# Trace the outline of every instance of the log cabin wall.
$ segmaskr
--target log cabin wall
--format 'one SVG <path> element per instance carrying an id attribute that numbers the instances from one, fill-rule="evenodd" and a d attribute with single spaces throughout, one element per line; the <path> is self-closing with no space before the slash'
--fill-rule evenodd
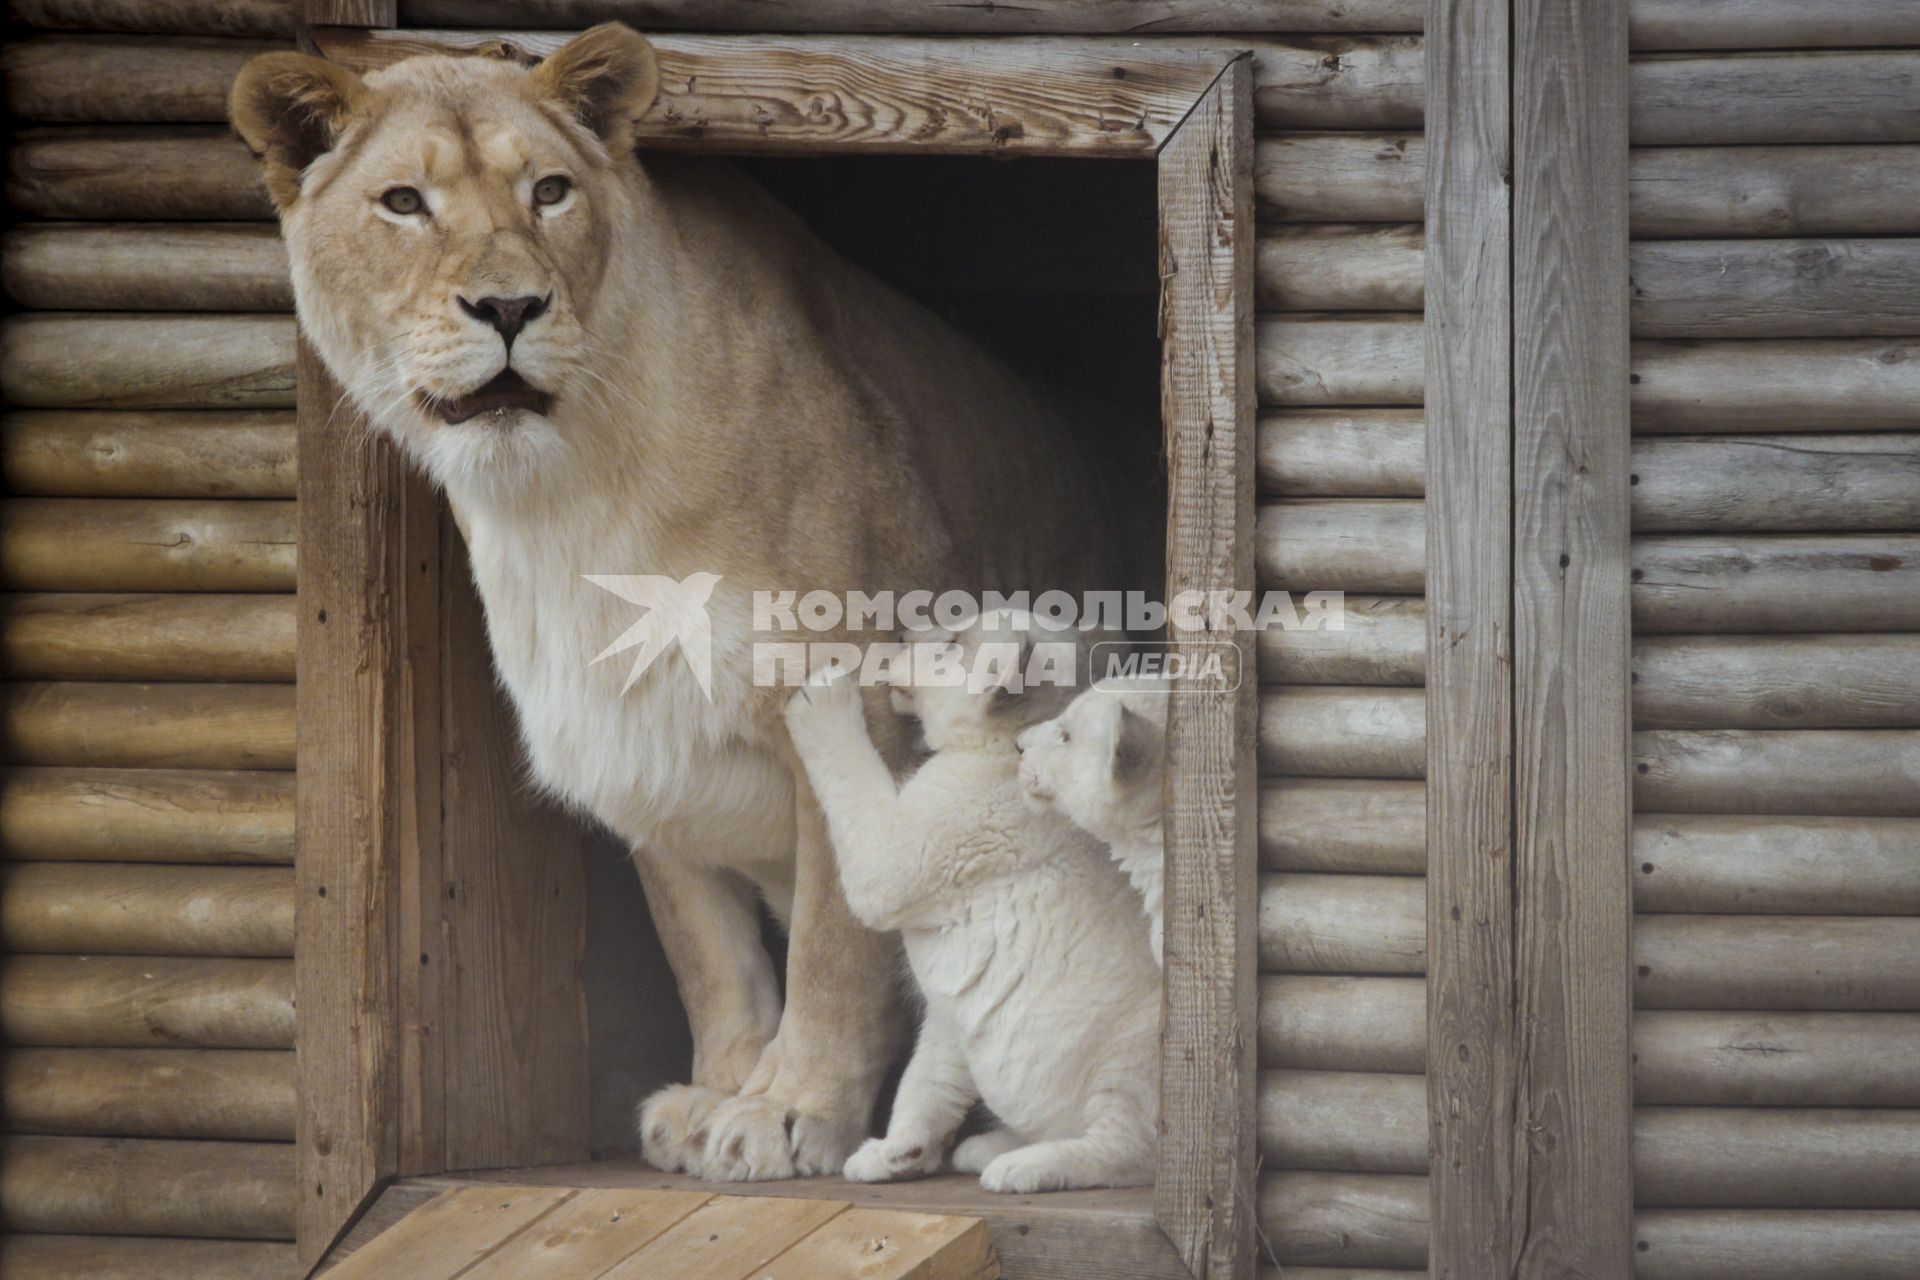
<path id="1" fill-rule="evenodd" d="M 269 2 L 60 4 L 15 0 L 16 28 L 0 62 L 17 131 L 10 140 L 7 197 L 14 220 L 0 245 L 0 277 L 13 311 L 0 330 L 0 476 L 0 644 L 7 771 L 0 794 L 0 1020 L 0 1108 L 7 1132 L 0 1157 L 0 1273 L 14 1278 L 168 1276 L 245 1280 L 298 1275 L 292 1240 L 295 1214 L 294 917 L 294 325 L 284 255 L 249 157 L 223 124 L 226 84 L 248 55 L 292 44 L 291 6 Z"/>

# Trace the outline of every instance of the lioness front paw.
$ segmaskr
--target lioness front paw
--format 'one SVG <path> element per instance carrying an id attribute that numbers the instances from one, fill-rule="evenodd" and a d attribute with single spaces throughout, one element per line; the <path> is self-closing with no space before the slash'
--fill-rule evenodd
<path id="1" fill-rule="evenodd" d="M 846 1180 L 854 1182 L 884 1182 L 928 1176 L 938 1172 L 941 1164 L 942 1144 L 919 1139 L 889 1136 L 869 1139 L 846 1161 L 842 1174 Z"/>
<path id="2" fill-rule="evenodd" d="M 864 1136 L 863 1126 L 839 1115 L 793 1110 L 762 1094 L 731 1098 L 715 1109 L 708 1122 L 706 1145 L 701 1158 L 705 1178 L 721 1181 L 758 1181 L 831 1175 L 840 1171 L 857 1142 Z"/>
<path id="3" fill-rule="evenodd" d="M 707 1142 L 709 1121 L 716 1108 L 732 1095 L 695 1085 L 673 1085 L 655 1092 L 641 1103 L 637 1117 L 643 1157 L 652 1166 L 667 1172 L 685 1172 L 696 1177 L 705 1176 L 701 1158 Z"/>

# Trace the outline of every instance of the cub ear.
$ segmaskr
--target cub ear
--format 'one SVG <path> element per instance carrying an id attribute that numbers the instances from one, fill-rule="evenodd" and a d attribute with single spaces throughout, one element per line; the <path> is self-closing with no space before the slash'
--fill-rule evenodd
<path id="1" fill-rule="evenodd" d="M 540 63 L 531 73 L 535 90 L 602 138 L 615 155 L 632 148 L 633 122 L 653 104 L 660 86 L 656 54 L 648 41 L 623 23 L 607 22 L 587 30 Z"/>
<path id="2" fill-rule="evenodd" d="M 364 88 L 362 80 L 351 70 L 315 57 L 292 52 L 274 52 L 254 58 L 243 66 L 229 93 L 229 119 L 249 148 L 263 161 L 266 184 L 276 207 L 284 211 L 298 200 L 300 176 L 306 167 L 336 143 Z"/>
<path id="3" fill-rule="evenodd" d="M 1128 782 L 1145 776 L 1158 767 L 1162 751 L 1160 736 L 1153 725 L 1144 717 L 1122 704 L 1116 717 L 1111 762 L 1112 776 L 1116 782 Z"/>

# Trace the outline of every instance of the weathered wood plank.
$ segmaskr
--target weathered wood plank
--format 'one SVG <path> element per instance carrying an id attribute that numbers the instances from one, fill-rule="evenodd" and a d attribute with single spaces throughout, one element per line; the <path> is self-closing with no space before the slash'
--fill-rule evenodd
<path id="1" fill-rule="evenodd" d="M 288 1049 L 294 1040 L 293 965 L 283 960 L 127 957 L 12 957 L 0 962 L 0 1031 L 11 1045 L 63 1047 L 147 1047 Z"/>
<path id="2" fill-rule="evenodd" d="M 0 239 L 0 281 L 9 296 L 22 307 L 55 310 L 161 311 L 291 311 L 292 293 L 286 252 L 274 225 L 244 224 L 21 224 Z"/>
<path id="3" fill-rule="evenodd" d="M 1797 0 L 1632 0 L 1629 7 L 1632 41 L 1636 49 L 1699 49 L 1839 47 L 1920 44 L 1920 15 L 1904 0 L 1828 0 L 1812 9 Z"/>
<path id="4" fill-rule="evenodd" d="M 1426 1082 L 1421 1075 L 1368 1072 L 1266 1070 L 1260 1078 L 1259 1123 L 1261 1152 L 1268 1167 L 1375 1173 L 1425 1173 L 1427 1166 Z"/>
<path id="5" fill-rule="evenodd" d="M 0 580 L 8 589 L 42 591 L 113 591 L 286 592 L 293 587 L 295 552 L 295 503 L 286 501 L 19 498 L 0 501 Z"/>
<path id="6" fill-rule="evenodd" d="M 518 1280 L 531 1275 L 569 1274 L 598 1276 L 713 1199 L 706 1192 L 587 1188 L 542 1215 L 535 1230 L 520 1231 L 460 1276 L 462 1280 Z"/>
<path id="7" fill-rule="evenodd" d="M 1427 984 L 1418 978 L 1302 975 L 1266 975 L 1261 978 L 1259 1037 L 1262 1066 L 1296 1069 L 1369 1071 L 1419 1074 L 1427 1069 Z"/>
<path id="8" fill-rule="evenodd" d="M 1319 779 L 1291 778 L 1264 781 L 1260 799 L 1260 854 L 1263 869 L 1281 871 L 1325 871 L 1423 874 L 1426 868 L 1424 785 L 1418 782 L 1365 779 Z"/>
<path id="9" fill-rule="evenodd" d="M 1856 1280 L 1908 1280 L 1913 1258 L 1920 1255 L 1920 1213 L 1905 1211 L 1685 1209 L 1641 1211 L 1635 1215 L 1635 1280 L 1715 1280 L 1732 1275 L 1747 1280 L 1801 1280 L 1822 1274 Z"/>
<path id="10" fill-rule="evenodd" d="M 16 953 L 292 957 L 294 897 L 292 872 L 284 868 L 149 866 L 96 866 L 74 863 L 14 863 L 0 868 L 0 944 Z"/>
<path id="11" fill-rule="evenodd" d="M 1854 816 L 1920 816 L 1920 729 L 1875 729 L 1869 730 L 1650 730 L 1634 734 L 1635 804 L 1643 812 L 1786 814 Z"/>
<path id="12" fill-rule="evenodd" d="M 1651 338 L 1736 338 L 1902 336 L 1920 329 L 1920 239 L 1804 239 L 1676 240 L 1634 244 L 1630 254 L 1633 334 Z"/>
<path id="13" fill-rule="evenodd" d="M 1303 499 L 1260 504 L 1256 532 L 1258 570 L 1261 586 L 1296 591 L 1331 590 L 1418 594 L 1427 584 L 1427 506 L 1418 500 Z"/>
<path id="14" fill-rule="evenodd" d="M 1427 150 L 1426 140 L 1419 132 L 1293 133 L 1259 139 L 1255 153 L 1256 208 L 1260 218 L 1305 222 L 1419 223 L 1425 215 L 1423 200 Z"/>
<path id="15" fill-rule="evenodd" d="M 1413 596 L 1346 595 L 1339 612 L 1340 630 L 1329 627 L 1270 627 L 1259 633 L 1256 644 L 1260 678 L 1265 683 L 1412 686 L 1424 683 L 1426 614 L 1424 600 Z"/>
<path id="16" fill-rule="evenodd" d="M 40 122 L 204 122 L 224 119 L 226 95 L 241 66 L 260 53 L 291 47 L 289 42 L 176 37 L 93 35 L 47 35 L 15 40 L 0 51 L 0 73 L 4 73 L 7 107 L 20 120 Z"/>
<path id="17" fill-rule="evenodd" d="M 723 1276 L 758 1276 L 774 1259 L 847 1210 L 846 1202 L 771 1198 L 757 1202 L 732 1197 L 716 1197 L 603 1274 L 603 1280 L 645 1280 L 664 1275 L 686 1276 L 691 1280 L 716 1280 Z"/>
<path id="18" fill-rule="evenodd" d="M 1920 727 L 1920 635 L 1841 634 L 1793 636 L 1647 636 L 1633 643 L 1634 723 L 1639 729 L 1823 729 Z"/>
<path id="19" fill-rule="evenodd" d="M 0 780 L 0 856 L 15 859 L 71 861 L 292 864 L 294 850 L 294 779 L 292 773 L 33 768 L 11 767 Z"/>
<path id="20" fill-rule="evenodd" d="M 289 769 L 294 763 L 294 688 L 284 684 L 173 684 L 14 681 L 5 685 L 1 732 L 7 759 L 21 764 L 78 767 L 194 769 Z"/>
<path id="21" fill-rule="evenodd" d="M 1629 184 L 1632 233 L 1637 237 L 1660 238 L 1819 235 L 1909 235 L 1920 233 L 1920 147 L 1875 145 L 1635 148 L 1631 155 Z"/>
<path id="22" fill-rule="evenodd" d="M 1257 329 L 1259 403 L 1276 406 L 1419 405 L 1423 398 L 1422 354 L 1423 326 L 1419 315 L 1391 314 L 1356 316 L 1340 313 L 1305 313 L 1262 317 Z"/>
<path id="23" fill-rule="evenodd" d="M 1648 915 L 1637 918 L 1633 946 L 1636 1005 L 1652 1009 L 1868 1010 L 1909 1011 L 1920 1008 L 1920 917 L 1882 917 Z"/>
<path id="24" fill-rule="evenodd" d="M 0 1234 L 0 1270 L 13 1280 L 70 1280 L 79 1275 L 96 1280 L 304 1280 L 292 1243 L 125 1236 Z"/>
<path id="25" fill-rule="evenodd" d="M 968 34 L 1116 33 L 1161 35 L 1182 32 L 1418 32 L 1423 15 L 1419 0 L 1116 0 L 1028 0 L 1015 8 L 1001 5 L 905 6 L 885 0 L 642 0 L 429 0 L 402 0 L 400 14 L 406 25 L 479 26 L 516 25 L 576 29 L 604 20 L 629 20 L 643 28 L 760 31 L 862 31 Z"/>
<path id="26" fill-rule="evenodd" d="M 0 1111 L 10 1132 L 133 1137 L 292 1141 L 294 1132 L 296 1074 L 293 1053 L 281 1051 L 142 1049 L 136 1050 L 11 1048 L 0 1060 Z"/>
<path id="27" fill-rule="evenodd" d="M 1328 686 L 1282 686 L 1263 689 L 1259 701 L 1259 760 L 1262 773 L 1323 777 L 1420 779 L 1429 765 L 1426 747 L 1428 699 L 1420 689 Z"/>
<path id="28" fill-rule="evenodd" d="M 1920 1013 L 1875 1013 L 1715 1012 L 1641 1009 L 1634 1017 L 1635 1097 L 1639 1105 L 1809 1106 L 1913 1107 L 1920 1104 L 1920 1056 L 1911 1051 L 1920 1033 Z"/>
<path id="29" fill-rule="evenodd" d="M 217 1142 L 13 1135 L 0 1139 L 0 1222 L 8 1231 L 191 1236 L 250 1239 L 288 1239 L 297 1195 L 290 1143 Z"/>
<path id="30" fill-rule="evenodd" d="M 1169 707 L 1166 932 L 1167 968 L 1184 979 L 1167 984 L 1162 1036 L 1161 1129 L 1154 1214 L 1178 1255 L 1197 1278 L 1228 1280 L 1252 1268 L 1256 1238 L 1253 1212 L 1255 1044 L 1245 1030 L 1256 1022 L 1256 791 L 1254 682 L 1242 678 L 1234 689 L 1193 689 Z M 1162 298 L 1162 413 L 1168 445 L 1168 600 L 1186 591 L 1251 591 L 1255 582 L 1253 462 L 1256 436 L 1251 68 L 1238 59 L 1227 66 L 1162 151 L 1158 167 Z M 1234 644 L 1241 672 L 1253 669 L 1253 635 L 1232 631 L 1185 636 L 1191 643 Z"/>
<path id="31" fill-rule="evenodd" d="M 1261 1175 L 1257 1204 L 1261 1232 L 1284 1271 L 1300 1264 L 1347 1267 L 1421 1268 L 1427 1265 L 1429 1232 L 1434 1229 L 1429 1216 L 1429 1178 L 1417 1175 L 1283 1171 Z"/>
<path id="32" fill-rule="evenodd" d="M 295 435 L 291 412 L 123 412 L 26 410 L 0 415 L 0 482 L 14 495 L 74 497 L 289 498 L 296 494 Z"/>
<path id="33" fill-rule="evenodd" d="M 11 138 L 5 194 L 8 203 L 21 213 L 37 217 L 84 219 L 268 219 L 274 215 L 255 161 L 239 138 L 224 128 L 196 126 L 103 127 L 26 129 Z"/>
<path id="34" fill-rule="evenodd" d="M 1264 494 L 1301 497 L 1419 497 L 1424 494 L 1426 441 L 1424 417 L 1417 409 L 1346 409 L 1273 410 L 1261 415 L 1256 462 L 1258 483 Z"/>
<path id="35" fill-rule="evenodd" d="M 1920 914 L 1920 820 L 1902 818 L 1774 816 L 1642 813 L 1636 817 L 1633 853 L 1636 909 L 1645 912 L 1760 914 Z"/>
<path id="36" fill-rule="evenodd" d="M 8 0 L 8 13 L 18 21 L 40 28 L 68 30 L 168 34 L 239 36 L 293 36 L 299 11 L 298 0 Z"/>
<path id="37" fill-rule="evenodd" d="M 1881 533 L 1854 535 L 1649 536 L 1634 539 L 1632 550 L 1633 609 L 1635 633 L 1920 631 L 1920 535 Z"/>
<path id="38" fill-rule="evenodd" d="M 1266 874 L 1261 877 L 1259 907 L 1259 960 L 1264 971 L 1396 975 L 1421 975 L 1428 967 L 1425 880 L 1414 876 L 1297 874 Z"/>
<path id="39" fill-rule="evenodd" d="M 1806 339 L 1729 341 L 1636 341 L 1632 347 L 1631 398 L 1635 431 L 1659 434 L 1706 432 L 1911 430 L 1920 428 L 1920 341 L 1905 339 Z"/>
<path id="40" fill-rule="evenodd" d="M 26 679 L 292 681 L 294 677 L 295 604 L 292 595 L 245 595 L 54 593 L 9 592 L 0 598 L 0 661 L 10 676 Z"/>
<path id="41" fill-rule="evenodd" d="M 813 1277 L 854 1273 L 880 1280 L 999 1280 L 1001 1269 L 994 1256 L 987 1224 L 977 1219 L 902 1213 L 888 1210 L 854 1207 L 828 1221 L 757 1272 L 765 1280 L 809 1280 Z"/>
<path id="42" fill-rule="evenodd" d="M 1632 511 L 1635 533 L 1841 531 L 1863 529 L 1911 530 L 1920 527 L 1920 434 L 1718 436 L 1707 438 L 1642 438 L 1633 446 Z"/>
<path id="43" fill-rule="evenodd" d="M 1920 69 L 1920 53 L 1905 50 L 1654 54 L 1635 59 L 1628 71 L 1632 104 L 1631 138 L 1634 145 L 1775 145 L 1793 143 L 1899 143 L 1920 141 L 1920 99 L 1912 91 Z"/>
<path id="44" fill-rule="evenodd" d="M 1655 1107 L 1637 1109 L 1633 1117 L 1634 1185 L 1638 1203 L 1651 1206 L 1893 1208 L 1920 1208 L 1920 1110 L 1864 1109 Z"/>
<path id="45" fill-rule="evenodd" d="M 1417 224 L 1285 224 L 1266 229 L 1258 241 L 1256 261 L 1256 297 L 1262 311 L 1418 311 L 1422 308 L 1424 291 L 1424 238 Z"/>
<path id="46" fill-rule="evenodd" d="M 39 408 L 287 408 L 294 400 L 295 321 L 291 315 L 104 314 L 32 312 L 12 316 L 0 328 L 0 394 L 17 406 Z"/>
<path id="47" fill-rule="evenodd" d="M 371 1240 L 328 1272 L 339 1280 L 380 1280 L 392 1276 L 410 1276 L 422 1280 L 451 1280 L 486 1259 L 496 1248 L 538 1224 L 577 1195 L 568 1189 L 527 1187 L 499 1188 L 477 1187 L 444 1192 Z"/>

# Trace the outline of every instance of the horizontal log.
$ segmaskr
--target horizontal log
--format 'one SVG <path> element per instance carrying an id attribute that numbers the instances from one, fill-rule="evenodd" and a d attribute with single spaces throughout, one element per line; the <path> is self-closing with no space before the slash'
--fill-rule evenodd
<path id="1" fill-rule="evenodd" d="M 1775 632 L 1816 633 L 1920 630 L 1920 535 L 1878 533 L 1854 535 L 1636 537 L 1631 546 L 1633 626 L 1641 634 Z"/>
<path id="2" fill-rule="evenodd" d="M 1420 405 L 1424 394 L 1424 340 L 1421 316 L 1396 314 L 1360 317 L 1343 314 L 1311 313 L 1263 317 L 1256 326 L 1256 387 L 1263 406 Z"/>
<path id="3" fill-rule="evenodd" d="M 96 35 L 47 35 L 15 40 L 0 51 L 0 73 L 4 73 L 7 105 L 17 119 L 44 122 L 213 122 L 225 119 L 226 95 L 242 65 L 257 54 L 290 47 L 290 42 L 183 37 Z"/>
<path id="4" fill-rule="evenodd" d="M 1637 1203 L 1650 1206 L 1920 1208 L 1920 1110 L 1658 1107 L 1635 1110 L 1632 1138 L 1634 1192 Z"/>
<path id="5" fill-rule="evenodd" d="M 0 280 L 9 296 L 22 307 L 56 310 L 161 311 L 291 311 L 293 306 L 288 260 L 277 228 L 270 224 L 53 224 L 20 224 L 0 241 Z"/>
<path id="6" fill-rule="evenodd" d="M 1635 341 L 1631 348 L 1630 398 L 1634 431 L 1653 434 L 1781 431 L 1852 431 L 1920 429 L 1920 339 L 1802 339 L 1721 341 Z"/>
<path id="7" fill-rule="evenodd" d="M 297 1198 L 293 1144 L 148 1140 L 14 1135 L 0 1139 L 0 1226 L 9 1231 L 193 1236 L 250 1239 L 291 1239 Z"/>
<path id="8" fill-rule="evenodd" d="M 295 321 L 291 315 L 239 315 L 24 313 L 9 318 L 0 329 L 0 393 L 15 405 L 43 408 L 288 408 L 294 403 Z"/>
<path id="9" fill-rule="evenodd" d="M 1768 145 L 1802 143 L 1899 143 L 1920 141 L 1920 98 L 1912 90 L 1920 75 L 1920 53 L 1905 49 L 1868 51 L 1653 54 L 1636 59 L 1629 68 L 1630 138 L 1635 145 Z"/>
<path id="10" fill-rule="evenodd" d="M 1314 777 L 1421 778 L 1425 770 L 1425 698 L 1423 690 L 1390 687 L 1280 686 L 1261 691 L 1258 730 L 1260 769 L 1267 773 Z"/>
<path id="11" fill-rule="evenodd" d="M 30 679 L 293 681 L 295 670 L 296 598 L 286 595 L 127 595 L 92 593 L 14 593 L 0 595 L 0 661 L 10 676 Z"/>
<path id="12" fill-rule="evenodd" d="M 1359 222 L 1420 223 L 1424 218 L 1425 143 L 1421 133 L 1403 132 L 1296 133 L 1258 139 L 1255 146 L 1254 179 L 1256 212 L 1260 218 L 1296 222 Z"/>
<path id="13" fill-rule="evenodd" d="M 0 961 L 0 1030 L 10 1045 L 62 1047 L 292 1049 L 294 1040 L 293 965 L 287 960 L 92 956 L 9 956 Z"/>
<path id="14" fill-rule="evenodd" d="M 1421 128 L 1424 116 L 1426 90 L 1424 42 L 1418 35 L 1326 36 L 1290 39 L 1253 39 L 1244 45 L 1252 50 L 1254 107 L 1257 127 L 1266 130 L 1371 129 Z"/>
<path id="15" fill-rule="evenodd" d="M 293 36 L 299 10 L 294 0 L 8 0 L 7 11 L 15 20 L 38 28 L 87 31 L 236 36 Z"/>
<path id="16" fill-rule="evenodd" d="M 1263 970 L 1275 972 L 1317 972 L 1419 976 L 1426 968 L 1426 899 L 1424 878 L 1411 876 L 1298 874 L 1267 874 L 1261 876 L 1258 910 L 1259 961 Z"/>
<path id="17" fill-rule="evenodd" d="M 219 772 L 12 767 L 0 776 L 0 857 L 39 861 L 291 864 L 294 852 L 294 774 L 262 771 Z"/>
<path id="18" fill-rule="evenodd" d="M 1285 1171 L 1261 1173 L 1257 1191 L 1257 1226 L 1275 1261 L 1288 1270 L 1297 1265 L 1356 1267 L 1422 1268 L 1426 1265 L 1429 1228 L 1427 1177 L 1415 1175 Z"/>
<path id="19" fill-rule="evenodd" d="M 1920 918 L 1909 917 L 1731 916 L 1646 915 L 1636 918 L 1633 941 L 1636 1004 L 1641 1008 L 1920 1011 Z"/>
<path id="20" fill-rule="evenodd" d="M 302 1280 L 306 1273 L 293 1243 L 125 1236 L 11 1234 L 0 1237 L 0 1271 L 13 1280 L 71 1280 L 82 1275 L 94 1280 Z"/>
<path id="21" fill-rule="evenodd" d="M 1255 474 L 1260 491 L 1279 497 L 1421 497 L 1425 490 L 1426 439 L 1423 412 L 1413 409 L 1346 409 L 1271 410 L 1259 416 Z"/>
<path id="22" fill-rule="evenodd" d="M 295 586 L 296 509 L 293 501 L 21 498 L 0 501 L 0 583 L 13 590 L 139 592 L 291 592 Z"/>
<path id="23" fill-rule="evenodd" d="M 1630 224 L 1635 238 L 1903 235 L 1920 234 L 1920 147 L 1867 145 L 1805 146 L 1634 148 L 1629 159 Z"/>
<path id="24" fill-rule="evenodd" d="M 1417 1074 L 1426 1070 L 1426 983 L 1420 978 L 1304 975 L 1262 975 L 1259 980 L 1259 1055 L 1262 1066 L 1306 1070 L 1366 1071 Z"/>
<path id="25" fill-rule="evenodd" d="M 1826 0 L 1814 7 L 1797 0 L 1630 0 L 1630 41 L 1636 49 L 1672 49 L 1797 48 L 1827 46 L 1920 45 L 1920 13 L 1904 0 Z"/>
<path id="26" fill-rule="evenodd" d="M 1412 500 L 1305 499 L 1260 504 L 1257 519 L 1255 555 L 1260 586 L 1294 591 L 1333 590 L 1393 593 L 1420 593 L 1424 587 L 1424 503 Z"/>
<path id="27" fill-rule="evenodd" d="M 1664 240 L 1633 244 L 1630 253 L 1630 324 L 1635 336 L 1653 338 L 1739 338 L 1901 336 L 1920 330 L 1920 240 L 1908 238 L 1852 239 Z"/>
<path id="28" fill-rule="evenodd" d="M 1637 810 L 1652 813 L 1778 813 L 1811 815 L 1920 816 L 1920 730 L 1651 730 L 1633 734 L 1634 797 Z"/>
<path id="29" fill-rule="evenodd" d="M 1644 636 L 1632 646 L 1633 723 L 1639 729 L 1815 729 L 1920 727 L 1920 635 L 1839 634 L 1776 636 Z"/>
<path id="30" fill-rule="evenodd" d="M 1364 779 L 1288 779 L 1267 779 L 1261 786 L 1258 808 L 1260 863 L 1266 870 L 1424 874 L 1426 831 L 1425 785 L 1419 782 Z"/>
<path id="31" fill-rule="evenodd" d="M 1256 241 L 1256 304 L 1262 311 L 1420 311 L 1424 304 L 1424 233 L 1418 224 L 1287 224 L 1266 229 Z"/>
<path id="32" fill-rule="evenodd" d="M 71 219 L 270 219 L 275 215 L 261 179 L 260 168 L 239 138 L 224 128 L 208 126 L 93 127 L 26 130 L 14 135 L 8 155 L 7 201 L 18 213 L 35 217 Z"/>
<path id="33" fill-rule="evenodd" d="M 293 1054 L 286 1051 L 197 1050 L 13 1049 L 0 1058 L 0 1111 L 10 1132 L 133 1137 L 292 1141 L 295 1133 L 297 1071 Z"/>
<path id="34" fill-rule="evenodd" d="M 1283 1273 L 1277 1268 L 1262 1266 L 1256 1273 L 1260 1280 L 1429 1280 L 1427 1271 L 1396 1268 L 1307 1267 L 1288 1266 Z"/>
<path id="35" fill-rule="evenodd" d="M 1243 32 L 1418 32 L 1425 8 L 1414 0 L 1133 0 L 1025 0 L 1018 6 L 903 6 L 891 0 L 655 0 L 646 7 L 645 26 L 650 30 L 888 32 L 924 34 L 977 34 Z M 603 20 L 634 19 L 634 6 L 626 0 L 402 0 L 399 9 L 401 25 L 581 28 Z"/>
<path id="36" fill-rule="evenodd" d="M 295 892 L 292 870 L 278 867 L 185 866 L 58 863 L 14 863 L 0 868 L 0 944 L 17 953 L 286 957 L 293 956 Z"/>
<path id="37" fill-rule="evenodd" d="M 1257 1128 L 1260 1155 L 1264 1168 L 1386 1173 L 1424 1173 L 1427 1169 L 1429 1132 L 1427 1122 L 1426 1079 L 1423 1075 L 1355 1072 L 1263 1070 L 1258 1079 Z"/>
<path id="38" fill-rule="evenodd" d="M 287 684 L 183 684 L 36 682 L 18 681 L 4 686 L 4 749 L 9 760 L 31 765 L 90 767 L 206 769 L 292 769 L 294 765 L 294 686 Z"/>
<path id="39" fill-rule="evenodd" d="M 1645 1209 L 1634 1214 L 1634 1278 L 1643 1280 L 1814 1280 L 1911 1280 L 1914 1257 L 1920 1257 L 1920 1214 L 1912 1211 L 1808 1209 Z"/>
<path id="40" fill-rule="evenodd" d="M 296 492 L 295 428 L 292 412 L 130 412 L 27 410 L 0 416 L 0 480 L 11 494 L 31 496 L 110 497 L 293 498 Z"/>
<path id="41" fill-rule="evenodd" d="M 1819 532 L 1875 529 L 1904 530 L 1920 529 L 1920 434 L 1727 435 L 1702 438 L 1640 438 L 1633 444 L 1631 484 L 1632 520 L 1635 533 L 1726 532 Z"/>
<path id="42" fill-rule="evenodd" d="M 1920 1014 L 1892 1013 L 1709 1012 L 1688 1010 L 1641 1010 L 1633 1016 L 1634 1098 L 1640 1105 L 1913 1107 L 1920 1104 Z"/>
<path id="43" fill-rule="evenodd" d="M 1635 818 L 1632 849 L 1635 873 L 1634 900 L 1638 911 L 1671 913 L 1920 915 L 1920 820 L 1905 818 L 1776 816 L 1642 813 Z"/>
<path id="44" fill-rule="evenodd" d="M 1420 685 L 1424 680 L 1426 607 L 1422 597 L 1349 595 L 1343 599 L 1338 615 L 1340 627 L 1291 628 L 1272 626 L 1257 633 L 1256 641 L 1260 678 L 1266 683 L 1309 684 Z"/>

